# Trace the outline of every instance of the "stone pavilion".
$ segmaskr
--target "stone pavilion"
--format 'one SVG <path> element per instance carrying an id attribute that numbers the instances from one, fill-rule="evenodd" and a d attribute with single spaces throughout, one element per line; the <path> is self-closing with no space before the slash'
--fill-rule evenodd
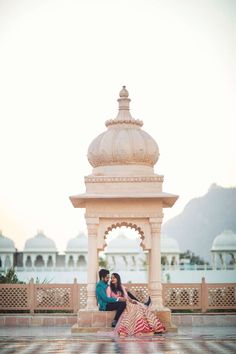
<path id="1" fill-rule="evenodd" d="M 87 310 L 80 310 L 78 327 L 83 326 L 83 316 L 87 319 L 92 313 L 96 318 L 97 304 L 95 294 L 95 289 L 98 273 L 98 252 L 103 251 L 106 244 L 106 238 L 110 230 L 123 226 L 133 228 L 139 233 L 143 250 L 148 252 L 149 276 L 148 286 L 152 302 L 152 310 L 158 312 L 160 318 L 170 326 L 170 311 L 163 306 L 162 297 L 161 268 L 161 241 L 160 236 L 163 217 L 163 208 L 171 208 L 179 196 L 163 192 L 162 187 L 164 176 L 154 173 L 154 166 L 157 162 L 159 157 L 159 148 L 154 139 L 142 129 L 143 122 L 131 116 L 129 106 L 131 101 L 127 90 L 124 85 L 118 97 L 119 110 L 116 118 L 105 122 L 107 129 L 93 140 L 88 149 L 88 159 L 93 168 L 91 175 L 85 177 L 85 183 L 86 189 L 85 193 L 69 197 L 75 208 L 84 208 L 88 232 L 88 268 L 87 291 Z M 96 325 L 91 320 L 87 326 L 95 329 Z M 160 313 L 165 314 L 160 317 Z"/>

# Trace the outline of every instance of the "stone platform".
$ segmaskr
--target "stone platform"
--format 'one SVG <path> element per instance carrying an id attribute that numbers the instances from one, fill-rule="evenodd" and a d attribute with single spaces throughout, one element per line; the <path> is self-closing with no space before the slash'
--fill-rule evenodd
<path id="1" fill-rule="evenodd" d="M 80 310 L 78 313 L 78 322 L 72 326 L 71 331 L 73 333 L 92 333 L 100 331 L 112 331 L 111 323 L 115 315 L 115 311 L 109 311 L 87 310 Z M 171 323 L 171 315 L 170 311 L 154 311 L 156 315 L 165 326 L 168 332 L 177 332 L 177 327 Z"/>

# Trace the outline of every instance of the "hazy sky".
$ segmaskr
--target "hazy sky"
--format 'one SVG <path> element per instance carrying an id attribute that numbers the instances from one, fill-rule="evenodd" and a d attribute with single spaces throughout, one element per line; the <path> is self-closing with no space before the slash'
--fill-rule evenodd
<path id="1" fill-rule="evenodd" d="M 236 1 L 184 0 L 163 1 L 139 0 L 88 0 L 22 1 L 0 0 L 0 228 L 5 236 L 14 239 L 16 247 L 23 249 L 25 240 L 35 235 L 38 228 L 43 230 L 47 236 L 54 239 L 60 251 L 64 250 L 69 239 L 76 236 L 79 230 L 85 229 L 84 210 L 74 209 L 68 196 L 81 193 L 85 190 L 83 177 L 93 171 L 86 158 L 88 145 L 97 135 L 105 130 L 104 121 L 117 115 L 117 98 L 122 85 L 126 85 L 131 97 L 131 114 L 144 122 L 143 129 L 152 135 L 159 145 L 160 158 L 155 168 L 156 173 L 165 175 L 164 191 L 180 195 L 179 200 L 172 209 L 165 209 L 165 220 L 181 212 L 189 199 L 205 194 L 213 182 L 226 187 L 236 185 L 236 169 L 235 165 L 236 145 Z"/>

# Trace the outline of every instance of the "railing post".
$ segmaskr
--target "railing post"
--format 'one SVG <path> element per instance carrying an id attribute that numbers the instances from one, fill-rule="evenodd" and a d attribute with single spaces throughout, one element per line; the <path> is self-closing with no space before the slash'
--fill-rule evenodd
<path id="1" fill-rule="evenodd" d="M 78 312 L 78 308 L 79 298 L 78 299 L 79 294 L 77 280 L 77 278 L 74 278 L 73 289 L 73 313 L 77 313 Z"/>
<path id="2" fill-rule="evenodd" d="M 34 285 L 35 287 L 34 283 L 34 279 L 32 278 L 31 277 L 29 284 L 29 301 L 30 313 L 33 314 L 34 314 L 34 306 L 35 302 L 34 295 L 35 297 Z"/>
<path id="3" fill-rule="evenodd" d="M 202 312 L 206 312 L 207 308 L 208 298 L 207 289 L 205 281 L 205 277 L 202 278 L 201 289 L 201 310 Z"/>

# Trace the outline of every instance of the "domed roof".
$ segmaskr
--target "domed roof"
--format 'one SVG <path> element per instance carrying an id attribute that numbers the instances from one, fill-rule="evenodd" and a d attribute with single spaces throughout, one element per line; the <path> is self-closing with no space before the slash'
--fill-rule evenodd
<path id="1" fill-rule="evenodd" d="M 124 85 L 123 88 L 120 92 L 120 98 L 118 99 L 119 105 L 119 111 L 117 117 L 114 119 L 109 120 L 105 123 L 108 129 L 93 140 L 88 149 L 88 159 L 90 163 L 95 169 L 102 166 L 131 165 L 131 166 L 138 165 L 147 166 L 150 170 L 150 166 L 152 169 L 159 157 L 159 149 L 157 144 L 153 138 L 147 133 L 141 129 L 143 122 L 132 117 L 129 111 L 129 107 L 130 99 L 128 98 L 129 94 Z"/>
<path id="2" fill-rule="evenodd" d="M 234 233 L 230 230 L 226 230 L 216 237 L 215 238 L 212 245 L 211 251 L 236 251 L 236 234 Z"/>
<path id="3" fill-rule="evenodd" d="M 140 253 L 141 249 L 140 244 L 141 240 L 139 239 L 131 239 L 127 238 L 124 234 L 119 234 L 115 239 L 111 240 L 107 246 L 105 253 Z"/>
<path id="4" fill-rule="evenodd" d="M 180 251 L 178 243 L 176 239 L 161 234 L 161 253 L 180 253 Z"/>
<path id="5" fill-rule="evenodd" d="M 10 239 L 6 237 L 3 235 L 1 229 L 0 232 L 0 251 L 1 253 L 10 252 L 15 252 L 15 247 L 14 242 Z"/>
<path id="6" fill-rule="evenodd" d="M 38 231 L 38 232 L 34 237 L 27 240 L 25 244 L 24 251 L 25 252 L 38 252 L 36 253 L 43 252 L 49 253 L 52 252 L 57 252 L 56 246 L 54 241 L 44 235 L 42 231 Z"/>
<path id="7" fill-rule="evenodd" d="M 83 233 L 79 233 L 76 237 L 69 240 L 67 244 L 66 252 L 87 252 L 88 250 L 88 236 Z"/>

